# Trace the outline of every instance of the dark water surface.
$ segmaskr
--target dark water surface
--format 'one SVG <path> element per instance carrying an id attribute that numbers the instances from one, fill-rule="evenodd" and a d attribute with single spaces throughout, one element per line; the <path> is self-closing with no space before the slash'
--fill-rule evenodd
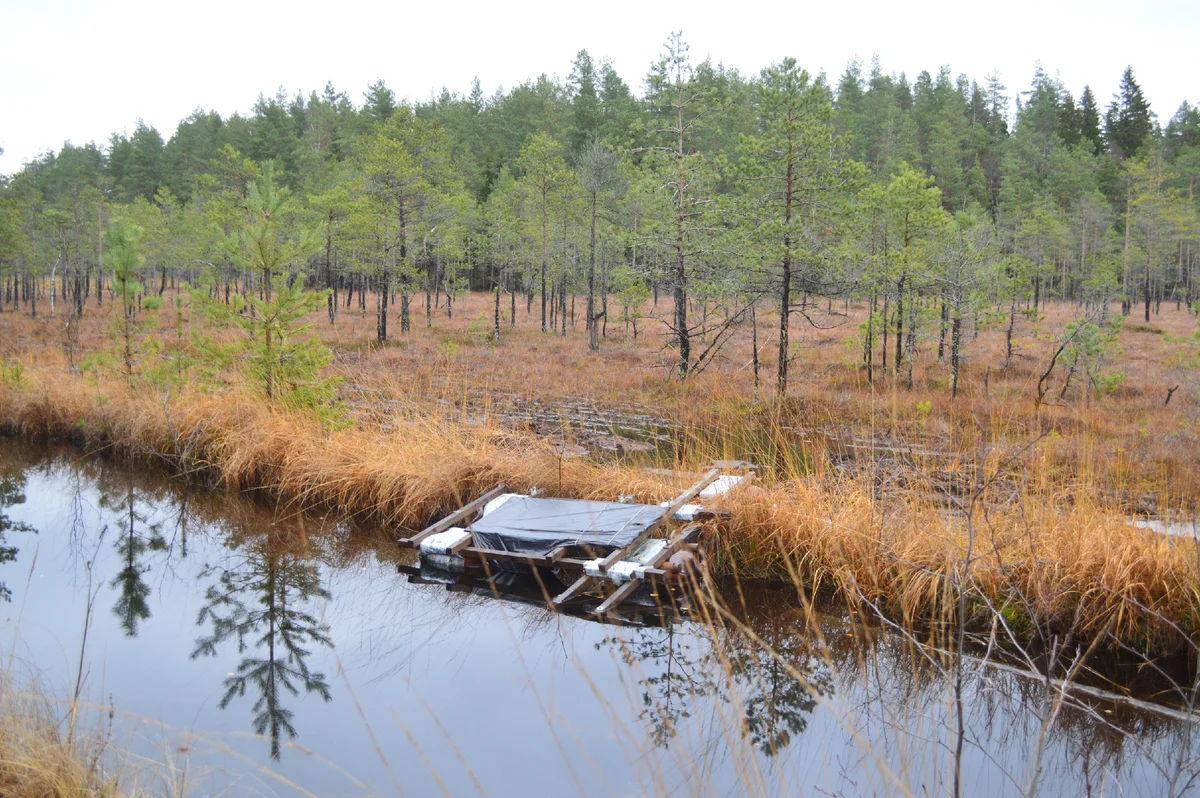
<path id="1" fill-rule="evenodd" d="M 951 681 L 898 637 L 880 633 L 865 643 L 836 615 L 821 615 L 814 627 L 785 591 L 756 597 L 742 632 L 683 622 L 664 628 L 618 627 L 546 612 L 535 607 L 410 583 L 395 568 L 400 554 L 332 521 L 194 489 L 149 471 L 0 441 L 0 514 L 35 531 L 8 530 L 6 544 L 18 550 L 0 569 L 12 603 L 0 604 L 0 654 L 55 696 L 70 698 L 78 682 L 102 725 L 111 706 L 114 743 L 185 769 L 192 794 L 269 795 L 545 795 L 948 794 L 954 765 L 955 715 Z M 1199 742 L 1177 699 L 1163 710 L 1089 694 L 1072 695 L 1042 733 L 1052 693 L 1044 683 L 972 660 L 967 665 L 963 782 L 965 795 L 1020 795 L 1033 783 L 1041 795 L 1186 795 L 1198 770 Z"/>

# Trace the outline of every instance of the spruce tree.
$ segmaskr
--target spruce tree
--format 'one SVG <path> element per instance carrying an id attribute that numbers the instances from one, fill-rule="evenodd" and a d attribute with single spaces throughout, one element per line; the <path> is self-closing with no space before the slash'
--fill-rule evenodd
<path id="1" fill-rule="evenodd" d="M 615 70 L 610 62 L 606 60 L 601 65 L 601 99 L 604 119 L 601 135 L 602 139 L 615 146 L 621 144 L 631 144 L 631 128 L 639 113 L 638 104 L 629 87 Z"/>
<path id="2" fill-rule="evenodd" d="M 1131 67 L 1127 67 L 1122 77 L 1119 92 L 1115 97 L 1106 115 L 1106 135 L 1111 150 L 1117 158 L 1123 159 L 1135 156 L 1153 130 L 1150 109 L 1134 76 Z"/>
<path id="3" fill-rule="evenodd" d="M 1008 105 L 1007 86 L 1002 83 L 998 71 L 987 76 L 985 83 L 985 95 L 988 111 L 988 116 L 985 125 L 990 133 L 997 138 L 1002 138 L 1008 134 Z"/>
<path id="4" fill-rule="evenodd" d="M 1060 101 L 1057 131 L 1060 138 L 1067 146 L 1074 147 L 1080 143 L 1082 136 L 1080 121 L 1080 113 L 1070 92 L 1064 92 Z"/>
<path id="5" fill-rule="evenodd" d="M 599 131 L 604 121 L 603 110 L 598 90 L 597 74 L 593 60 L 586 50 L 580 50 L 576 57 L 569 81 L 571 96 L 572 123 L 569 135 L 569 141 L 572 152 L 579 156 Z"/>
<path id="6" fill-rule="evenodd" d="M 1095 96 L 1090 87 L 1085 85 L 1080 100 L 1077 113 L 1077 119 L 1080 130 L 1080 141 L 1090 147 L 1093 154 L 1100 154 L 1104 149 L 1104 140 L 1101 128 L 1101 120 L 1099 108 Z"/>
<path id="7" fill-rule="evenodd" d="M 388 88 L 383 80 L 379 79 L 370 86 L 364 95 L 364 104 L 362 110 L 363 117 L 369 124 L 379 124 L 387 121 L 396 112 L 396 100 L 394 92 Z"/>

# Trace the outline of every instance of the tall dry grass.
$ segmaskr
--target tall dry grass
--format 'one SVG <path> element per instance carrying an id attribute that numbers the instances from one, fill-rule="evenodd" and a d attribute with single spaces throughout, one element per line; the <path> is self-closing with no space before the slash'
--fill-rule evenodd
<path id="1" fill-rule="evenodd" d="M 79 714 L 49 697 L 35 685 L 17 684 L 11 672 L 0 673 L 0 795 L 27 798 L 80 798 L 84 796 L 101 796 L 109 798 L 175 794 L 171 778 L 162 779 L 158 768 L 136 760 L 129 753 L 112 745 L 109 730 L 101 718 L 85 723 Z"/>
<path id="2" fill-rule="evenodd" d="M 1042 632 L 1060 630 L 1085 640 L 1111 629 L 1116 639 L 1146 652 L 1178 651 L 1195 632 L 1200 614 L 1200 551 L 1194 541 L 1167 537 L 1131 527 L 1123 514 L 1089 498 L 1090 489 L 1076 485 L 1073 501 L 1063 503 L 1061 478 L 1038 476 L 1037 456 L 1010 462 L 1010 449 L 988 445 L 986 456 L 924 470 L 912 464 L 891 477 L 909 481 L 909 489 L 881 498 L 878 469 L 832 471 L 821 455 L 786 457 L 760 479 L 761 487 L 728 502 L 732 516 L 711 546 L 716 576 L 799 582 L 809 590 L 824 590 L 858 605 L 869 602 L 906 624 L 951 619 L 957 610 L 952 581 L 966 571 L 992 609 L 1002 609 L 1016 626 Z M 190 392 L 168 396 L 129 389 L 118 381 L 96 386 L 57 370 L 38 370 L 22 386 L 0 385 L 0 429 L 14 435 L 65 439 L 92 450 L 164 461 L 177 471 L 294 506 L 324 508 L 393 530 L 417 528 L 500 482 L 519 492 L 538 486 L 562 496 L 614 499 L 622 493 L 657 502 L 678 491 L 680 484 L 626 463 L 563 456 L 553 442 L 493 425 L 455 423 L 420 413 L 394 414 L 386 428 L 367 424 L 331 432 L 306 417 L 274 411 L 249 393 L 232 387 L 220 395 Z M 675 465 L 696 469 L 713 457 L 734 455 L 741 441 L 732 434 L 693 442 Z M 962 490 L 977 491 L 978 516 L 968 522 Z M 975 606 L 983 621 L 993 615 Z"/>

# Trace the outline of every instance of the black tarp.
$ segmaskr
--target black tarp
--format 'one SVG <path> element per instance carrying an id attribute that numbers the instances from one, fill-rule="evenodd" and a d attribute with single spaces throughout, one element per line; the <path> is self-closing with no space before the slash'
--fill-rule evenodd
<path id="1" fill-rule="evenodd" d="M 664 508 L 655 506 L 578 500 L 514 496 L 469 527 L 477 547 L 540 556 L 547 555 L 559 547 L 576 545 L 600 548 L 621 548 L 629 545 L 644 531 L 661 517 Z"/>

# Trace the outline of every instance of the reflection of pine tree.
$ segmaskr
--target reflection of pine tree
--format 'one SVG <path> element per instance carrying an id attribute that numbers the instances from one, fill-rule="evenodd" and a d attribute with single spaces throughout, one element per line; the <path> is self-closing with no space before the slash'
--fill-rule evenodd
<path id="1" fill-rule="evenodd" d="M 677 733 L 679 723 L 690 716 L 694 701 L 708 696 L 727 702 L 733 694 L 743 701 L 743 731 L 752 744 L 772 757 L 806 729 L 808 717 L 815 708 L 818 696 L 833 694 L 832 675 L 822 659 L 812 654 L 805 635 L 806 625 L 788 611 L 767 611 L 749 618 L 748 624 L 754 635 L 721 628 L 711 640 L 692 633 L 677 634 L 673 627 L 657 630 L 645 630 L 638 638 L 628 641 L 607 637 L 604 643 L 619 645 L 626 665 L 640 664 L 646 674 L 640 681 L 642 687 L 643 715 L 651 726 L 651 739 L 659 746 L 667 746 Z"/>
<path id="2" fill-rule="evenodd" d="M 635 640 L 623 640 L 617 637 L 606 638 L 596 648 L 604 644 L 619 645 L 623 662 L 629 665 L 640 664 L 646 675 L 640 680 L 642 687 L 643 717 L 651 724 L 651 738 L 656 746 L 667 746 L 677 733 L 679 722 L 691 716 L 690 709 L 694 701 L 704 696 L 712 695 L 725 698 L 715 678 L 720 669 L 718 660 L 711 649 L 691 634 L 676 635 L 674 624 L 661 629 L 645 629 Z"/>
<path id="3" fill-rule="evenodd" d="M 735 681 L 741 686 L 745 696 L 745 732 L 752 744 L 772 757 L 806 729 L 808 717 L 816 707 L 817 697 L 831 695 L 833 690 L 832 676 L 822 660 L 812 654 L 802 622 L 781 623 L 786 616 L 765 618 L 767 627 L 756 629 L 763 645 L 741 635 L 731 634 L 722 640 L 729 657 L 729 665 Z"/>
<path id="4" fill-rule="evenodd" d="M 18 548 L 7 545 L 5 534 L 10 531 L 27 532 L 36 531 L 27 525 L 12 521 L 2 510 L 10 506 L 25 503 L 24 490 L 27 478 L 21 473 L 15 470 L 0 473 L 0 564 L 14 561 L 18 552 Z M 4 583 L 0 581 L 0 600 L 11 601 L 11 593 Z"/>
<path id="5" fill-rule="evenodd" d="M 137 511 L 137 498 L 134 488 L 130 484 L 125 495 L 117 502 L 102 494 L 100 505 L 120 512 L 124 519 L 124 533 L 116 540 L 116 547 L 124 565 L 110 584 L 120 591 L 113 609 L 127 637 L 137 636 L 139 621 L 150 618 L 148 599 L 151 591 L 143 576 L 150 570 L 149 565 L 143 565 L 140 558 L 148 551 L 163 551 L 167 546 L 161 534 L 160 524 L 147 524 L 147 518 Z M 145 533 L 139 532 L 139 525 L 144 529 Z"/>
<path id="6" fill-rule="evenodd" d="M 331 595 L 320 586 L 317 569 L 297 556 L 273 554 L 265 546 L 252 548 L 243 568 L 220 571 L 218 582 L 206 591 L 206 605 L 201 609 L 197 624 L 212 623 L 212 635 L 198 638 L 193 657 L 216 654 L 216 646 L 230 639 L 236 640 L 239 653 L 254 652 L 242 659 L 235 672 L 224 681 L 225 693 L 219 705 L 225 709 L 235 696 L 242 697 L 250 687 L 260 695 L 253 705 L 255 733 L 270 736 L 272 759 L 279 760 L 281 735 L 294 739 L 293 713 L 282 706 L 283 691 L 298 696 L 300 687 L 328 701 L 332 699 L 324 674 L 310 671 L 305 661 L 311 652 L 303 646 L 314 643 L 332 647 L 332 642 L 313 616 L 298 607 L 312 597 L 328 599 Z"/>

